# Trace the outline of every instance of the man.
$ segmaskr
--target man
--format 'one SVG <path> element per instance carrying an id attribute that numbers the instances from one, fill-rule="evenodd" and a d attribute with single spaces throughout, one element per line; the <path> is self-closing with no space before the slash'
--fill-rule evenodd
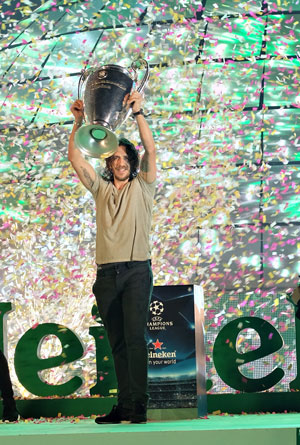
<path id="1" fill-rule="evenodd" d="M 153 279 L 150 260 L 149 237 L 153 200 L 155 192 L 156 166 L 156 151 L 153 136 L 141 109 L 142 95 L 135 91 L 128 98 L 127 105 L 132 107 L 133 115 L 137 123 L 142 143 L 145 151 L 140 164 L 140 169 L 138 173 L 138 153 L 134 146 L 125 139 L 120 139 L 117 151 L 110 157 L 106 159 L 105 179 L 97 175 L 94 169 L 84 158 L 79 150 L 74 145 L 74 134 L 83 122 L 83 103 L 78 99 L 71 107 L 75 120 L 69 143 L 69 153 L 68 157 L 84 186 L 93 193 L 96 204 L 96 222 L 97 226 L 96 249 L 97 277 L 93 287 L 93 292 L 96 298 L 99 312 L 107 332 L 112 351 L 118 384 L 118 403 L 107 416 L 96 418 L 96 423 L 117 423 L 128 421 L 139 423 L 147 421 L 147 404 L 148 400 L 147 385 L 148 357 L 146 330 L 149 303 L 151 296 Z"/>
<path id="2" fill-rule="evenodd" d="M 10 377 L 8 365 L 6 358 L 0 348 L 0 390 L 3 401 L 3 405 L 2 422 L 14 422 L 18 420 L 19 416 L 14 398 L 11 380 Z"/>

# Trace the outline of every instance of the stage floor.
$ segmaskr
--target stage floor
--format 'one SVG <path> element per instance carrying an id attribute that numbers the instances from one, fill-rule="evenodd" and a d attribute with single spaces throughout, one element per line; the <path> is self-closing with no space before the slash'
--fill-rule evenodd
<path id="1" fill-rule="evenodd" d="M 150 445 L 186 445 L 201 444 L 218 445 L 300 445 L 299 433 L 300 421 L 300 413 L 289 413 L 285 414 L 229 415 L 211 415 L 204 419 L 165 421 L 150 421 L 146 424 L 97 425 L 93 419 L 72 418 L 68 419 L 45 419 L 21 421 L 14 424 L 0 424 L 0 443 L 5 445 L 81 445 L 85 442 L 91 445 L 132 445 L 137 444 Z"/>

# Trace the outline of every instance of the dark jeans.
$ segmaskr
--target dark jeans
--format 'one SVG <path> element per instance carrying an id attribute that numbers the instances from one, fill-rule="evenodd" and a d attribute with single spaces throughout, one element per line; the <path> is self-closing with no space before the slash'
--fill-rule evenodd
<path id="1" fill-rule="evenodd" d="M 118 403 L 127 408 L 131 408 L 133 402 L 140 402 L 146 404 L 148 400 L 147 383 L 148 364 L 147 331 L 147 324 L 149 304 L 152 292 L 153 278 L 150 260 L 107 264 L 98 267 L 96 280 L 93 286 L 93 292 L 96 298 L 99 313 L 106 329 L 112 351 L 118 384 Z"/>
<path id="2" fill-rule="evenodd" d="M 11 401 L 13 398 L 13 391 L 9 371 L 7 360 L 0 348 L 0 390 L 3 401 L 6 402 Z"/>

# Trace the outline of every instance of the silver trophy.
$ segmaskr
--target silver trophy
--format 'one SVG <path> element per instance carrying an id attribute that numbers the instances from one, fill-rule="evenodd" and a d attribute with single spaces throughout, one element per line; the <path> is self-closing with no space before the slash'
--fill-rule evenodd
<path id="1" fill-rule="evenodd" d="M 85 120 L 87 124 L 78 129 L 75 135 L 75 144 L 82 152 L 88 156 L 96 158 L 105 158 L 111 156 L 117 149 L 119 143 L 114 131 L 124 123 L 133 110 L 127 106 L 127 100 L 133 88 L 141 93 L 144 89 L 149 78 L 149 67 L 147 62 L 143 59 L 139 59 L 135 62 L 133 62 L 129 70 L 117 65 L 105 65 L 98 68 L 93 68 L 83 71 L 78 86 L 78 97 L 83 99 Z M 138 74 L 137 69 L 142 67 L 143 65 L 145 69 L 145 74 L 139 85 L 137 85 Z"/>

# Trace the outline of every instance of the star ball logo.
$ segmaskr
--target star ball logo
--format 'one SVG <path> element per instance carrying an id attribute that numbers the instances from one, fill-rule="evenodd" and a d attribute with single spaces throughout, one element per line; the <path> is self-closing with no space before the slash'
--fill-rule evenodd
<path id="1" fill-rule="evenodd" d="M 150 307 L 150 313 L 152 316 L 150 320 L 149 320 L 147 324 L 148 328 L 150 331 L 157 330 L 157 331 L 166 330 L 167 327 L 172 327 L 173 325 L 173 321 L 164 321 L 162 315 L 163 314 L 165 314 L 165 310 L 163 302 L 162 302 L 158 300 L 155 300 L 151 302 Z"/>
<path id="2" fill-rule="evenodd" d="M 162 302 L 156 300 L 152 302 L 151 301 L 150 308 L 150 312 L 156 317 L 161 315 L 162 314 L 164 310 L 164 306 Z"/>

